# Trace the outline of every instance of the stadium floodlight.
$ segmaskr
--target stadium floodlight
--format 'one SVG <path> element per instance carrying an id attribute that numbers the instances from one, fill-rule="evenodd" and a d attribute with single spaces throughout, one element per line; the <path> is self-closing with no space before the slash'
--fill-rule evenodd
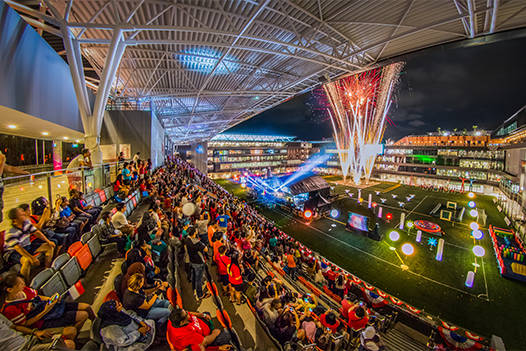
<path id="1" fill-rule="evenodd" d="M 330 216 L 333 218 L 337 218 L 339 215 L 339 211 L 336 209 L 332 209 L 330 212 Z"/>
<path id="2" fill-rule="evenodd" d="M 475 196 L 476 195 L 472 192 L 469 192 L 468 195 L 469 198 L 474 198 Z"/>
<path id="3" fill-rule="evenodd" d="M 468 207 L 473 208 L 475 208 L 476 207 L 476 203 L 473 201 L 469 201 L 468 203 Z"/>
<path id="4" fill-rule="evenodd" d="M 470 225 L 470 227 L 474 232 L 474 230 L 478 230 L 479 228 L 479 227 L 478 223 L 474 222 L 473 221 Z"/>
<path id="5" fill-rule="evenodd" d="M 303 214 L 306 219 L 311 219 L 311 218 L 313 214 L 311 210 L 305 210 Z"/>

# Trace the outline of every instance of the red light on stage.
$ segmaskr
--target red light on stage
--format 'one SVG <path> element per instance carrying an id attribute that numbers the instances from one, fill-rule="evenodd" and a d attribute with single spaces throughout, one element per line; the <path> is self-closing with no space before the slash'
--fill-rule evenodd
<path id="1" fill-rule="evenodd" d="M 371 204 L 373 208 L 377 207 L 377 203 L 376 202 L 372 202 L 372 204 Z"/>
<path id="2" fill-rule="evenodd" d="M 392 213 L 387 213 L 386 215 L 386 219 L 389 220 L 391 220 L 393 217 Z"/>
<path id="3" fill-rule="evenodd" d="M 303 215 L 305 215 L 303 216 L 307 219 L 310 219 L 312 216 L 312 211 L 308 210 L 305 210 Z"/>

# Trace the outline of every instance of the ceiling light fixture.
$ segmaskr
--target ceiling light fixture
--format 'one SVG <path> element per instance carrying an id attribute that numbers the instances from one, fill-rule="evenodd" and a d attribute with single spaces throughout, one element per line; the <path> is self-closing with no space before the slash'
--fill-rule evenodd
<path id="1" fill-rule="evenodd" d="M 18 127 L 15 125 L 8 125 L 7 127 L 10 129 L 15 129 Z"/>

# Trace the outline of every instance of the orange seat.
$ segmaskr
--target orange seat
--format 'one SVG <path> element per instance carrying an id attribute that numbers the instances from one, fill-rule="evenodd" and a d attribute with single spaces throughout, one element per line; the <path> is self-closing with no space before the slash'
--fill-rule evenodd
<path id="1" fill-rule="evenodd" d="M 76 253 L 81 249 L 82 249 L 83 245 L 81 241 L 76 241 L 78 242 L 74 242 L 68 249 L 68 253 L 71 257 L 75 256 Z"/>
<path id="2" fill-rule="evenodd" d="M 81 249 L 76 252 L 74 256 L 78 258 L 77 259 L 81 268 L 85 271 L 89 266 L 92 262 L 92 257 L 91 253 L 87 244 L 84 244 Z"/>

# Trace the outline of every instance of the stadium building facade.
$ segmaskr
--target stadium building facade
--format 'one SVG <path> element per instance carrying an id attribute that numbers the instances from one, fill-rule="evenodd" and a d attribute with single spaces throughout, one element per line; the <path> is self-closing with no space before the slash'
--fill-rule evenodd
<path id="1" fill-rule="evenodd" d="M 267 175 L 269 172 L 274 173 L 285 173 L 294 171 L 311 155 L 312 142 L 295 141 L 295 137 L 285 136 L 261 135 L 239 134 L 220 134 L 212 138 L 208 145 L 208 173 L 213 178 L 227 178 L 240 173 L 248 171 L 257 175 Z"/>

